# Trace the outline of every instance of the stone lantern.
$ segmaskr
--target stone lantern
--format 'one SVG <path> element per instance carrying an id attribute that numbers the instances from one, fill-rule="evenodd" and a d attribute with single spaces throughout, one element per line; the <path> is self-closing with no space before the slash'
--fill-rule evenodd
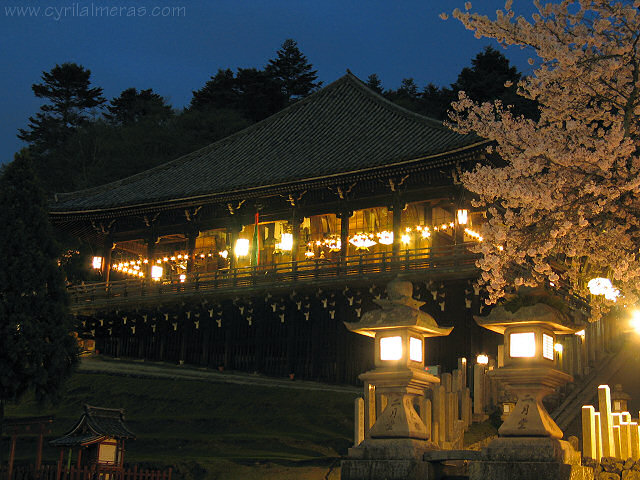
<path id="1" fill-rule="evenodd" d="M 628 403 L 630 399 L 631 401 L 631 396 L 623 391 L 621 384 L 615 384 L 614 387 L 613 392 L 611 392 L 612 411 L 616 413 L 629 412 Z"/>
<path id="2" fill-rule="evenodd" d="M 423 452 L 437 448 L 429 441 L 427 428 L 414 407 L 414 399 L 425 396 L 425 390 L 440 382 L 439 378 L 425 371 L 425 338 L 448 335 L 453 327 L 441 328 L 430 315 L 419 309 L 425 303 L 412 299 L 412 282 L 397 279 L 387 284 L 388 298 L 374 301 L 382 308 L 365 313 L 358 323 L 344 323 L 350 331 L 375 338 L 375 369 L 360 375 L 365 385 L 373 386 L 377 395 L 386 397 L 387 405 L 370 429 L 364 441 L 359 445 L 349 450 L 349 459 L 342 463 L 342 480 L 349 480 L 375 478 L 399 479 L 428 478 L 429 465 L 422 461 Z"/>
<path id="3" fill-rule="evenodd" d="M 542 399 L 573 379 L 570 375 L 556 368 L 556 356 L 554 350 L 556 335 L 574 333 L 584 327 L 576 325 L 568 315 L 545 303 L 540 302 L 530 306 L 523 306 L 513 313 L 502 307 L 495 307 L 487 317 L 475 317 L 478 325 L 504 335 L 504 366 L 490 372 L 489 375 L 501 381 L 509 391 L 518 398 L 515 406 L 499 429 L 499 438 L 491 442 L 485 452 L 486 459 L 473 464 L 470 470 L 471 479 L 498 478 L 527 479 L 550 478 L 558 479 L 573 478 L 567 475 L 580 469 L 580 453 L 575 451 L 568 442 L 561 440 L 563 433 L 550 416 L 542 403 Z"/>

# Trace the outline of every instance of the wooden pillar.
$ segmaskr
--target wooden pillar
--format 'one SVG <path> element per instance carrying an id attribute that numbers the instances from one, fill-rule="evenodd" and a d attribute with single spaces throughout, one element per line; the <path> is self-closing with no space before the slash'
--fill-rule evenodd
<path id="1" fill-rule="evenodd" d="M 199 234 L 199 230 L 195 227 L 188 230 L 186 234 L 187 238 L 187 253 L 188 257 L 187 262 L 187 274 L 193 273 L 193 269 L 195 261 L 195 252 L 196 240 Z"/>
<path id="2" fill-rule="evenodd" d="M 297 267 L 298 256 L 300 243 L 300 224 L 302 219 L 297 209 L 295 207 L 292 212 L 290 224 L 291 224 L 292 242 L 291 258 L 293 271 L 295 271 Z"/>
<path id="3" fill-rule="evenodd" d="M 104 280 L 107 285 L 110 281 L 110 276 L 111 264 L 112 252 L 115 246 L 112 238 L 109 234 L 105 239 L 103 247 L 103 255 L 102 276 Z"/>
<path id="4" fill-rule="evenodd" d="M 10 480 L 12 479 L 14 459 L 15 459 L 15 451 L 17 438 L 17 434 L 15 430 L 14 430 L 11 436 L 11 443 L 9 456 L 8 469 L 8 474 L 7 478 Z"/>
<path id="5" fill-rule="evenodd" d="M 340 220 L 340 236 L 341 242 L 340 259 L 343 260 L 348 256 L 348 248 L 349 226 L 350 217 L 352 216 L 352 212 L 347 210 L 342 210 L 336 215 Z"/>
<path id="6" fill-rule="evenodd" d="M 82 456 L 82 452 L 83 448 L 81 446 L 78 450 L 77 458 L 77 462 L 76 466 L 78 470 L 79 469 L 81 468 Z"/>
<path id="7" fill-rule="evenodd" d="M 60 453 L 59 460 L 57 465 L 56 480 L 60 480 L 61 478 L 62 468 L 64 457 L 64 448 L 60 448 Z"/>
<path id="8" fill-rule="evenodd" d="M 242 229 L 242 226 L 240 220 L 234 218 L 235 222 L 231 226 L 227 228 L 227 233 L 228 243 L 227 247 L 228 251 L 229 266 L 232 271 L 236 267 L 235 244 L 238 238 L 238 235 Z"/>
<path id="9" fill-rule="evenodd" d="M 144 267 L 144 274 L 147 281 L 151 281 L 151 269 L 154 263 L 155 259 L 155 251 L 156 245 L 158 241 L 158 236 L 152 233 L 145 239 L 145 241 L 147 248 L 147 254 L 148 263 Z"/>
<path id="10" fill-rule="evenodd" d="M 392 219 L 393 231 L 393 238 L 392 251 L 394 260 L 398 260 L 400 254 L 401 238 L 402 234 L 401 230 L 402 214 L 403 205 L 398 194 L 395 194 L 393 198 L 392 207 L 393 215 Z"/>
<path id="11" fill-rule="evenodd" d="M 38 439 L 37 449 L 36 462 L 36 471 L 39 471 L 41 467 L 42 459 L 43 442 L 45 430 L 45 425 L 46 424 L 42 423 L 40 425 L 40 429 Z"/>

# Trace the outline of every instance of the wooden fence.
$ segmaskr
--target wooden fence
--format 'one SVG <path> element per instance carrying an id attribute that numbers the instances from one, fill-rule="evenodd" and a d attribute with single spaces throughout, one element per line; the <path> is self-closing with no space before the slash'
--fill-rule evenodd
<path id="1" fill-rule="evenodd" d="M 397 257 L 387 252 L 353 255 L 337 261 L 318 259 L 238 268 L 207 273 L 197 273 L 187 274 L 182 281 L 178 276 L 167 278 L 157 282 L 144 279 L 132 279 L 68 287 L 68 291 L 72 301 L 72 308 L 93 307 L 97 308 L 126 303 L 132 301 L 154 300 L 167 298 L 248 289 L 255 287 L 266 287 L 274 285 L 309 284 L 325 281 L 363 277 L 374 278 L 381 275 L 427 271 L 442 275 L 453 274 L 462 277 L 473 277 L 476 271 L 475 262 L 476 255 L 469 251 L 470 243 L 404 251 Z"/>
<path id="2" fill-rule="evenodd" d="M 157 470 L 139 469 L 137 465 L 132 468 L 126 468 L 122 469 L 113 467 L 93 465 L 79 468 L 74 466 L 68 467 L 59 463 L 56 465 L 43 465 L 40 469 L 36 469 L 33 465 L 23 466 L 15 466 L 9 479 L 9 471 L 7 466 L 0 466 L 0 480 L 171 480 L 172 476 L 172 469 L 162 470 Z"/>

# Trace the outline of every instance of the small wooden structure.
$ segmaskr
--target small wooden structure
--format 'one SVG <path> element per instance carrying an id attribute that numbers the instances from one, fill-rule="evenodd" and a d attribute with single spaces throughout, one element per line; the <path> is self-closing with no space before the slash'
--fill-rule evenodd
<path id="1" fill-rule="evenodd" d="M 60 447 L 60 455 L 59 468 L 63 465 L 65 449 L 68 449 L 67 469 L 70 467 L 73 449 L 77 449 L 77 456 L 76 465 L 78 469 L 84 466 L 106 466 L 116 469 L 124 469 L 125 440 L 135 439 L 135 436 L 124 423 L 124 410 L 98 407 L 85 405 L 83 415 L 72 429 L 63 436 L 50 442 L 52 446 Z"/>

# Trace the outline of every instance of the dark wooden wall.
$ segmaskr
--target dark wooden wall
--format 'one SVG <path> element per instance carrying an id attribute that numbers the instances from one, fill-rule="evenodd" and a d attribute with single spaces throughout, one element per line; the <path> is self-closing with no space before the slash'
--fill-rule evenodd
<path id="1" fill-rule="evenodd" d="M 297 378 L 335 383 L 358 384 L 358 375 L 373 368 L 373 339 L 349 332 L 342 322 L 356 322 L 364 312 L 377 308 L 373 299 L 386 296 L 385 287 L 372 284 L 368 286 L 353 286 L 338 290 L 293 290 L 286 294 L 238 297 L 219 301 L 213 298 L 196 303 L 167 304 L 149 308 L 102 312 L 89 317 L 78 316 L 80 337 L 96 339 L 96 348 L 100 353 L 112 356 L 191 364 L 216 369 L 256 372 L 277 377 L 285 377 L 292 374 Z M 432 315 L 442 326 L 455 326 L 450 337 L 428 339 L 426 345 L 426 364 L 439 364 L 449 371 L 457 367 L 457 358 L 465 356 L 471 365 L 478 353 L 495 354 L 502 337 L 478 327 L 471 317 L 481 311 L 482 297 L 474 292 L 470 281 L 414 282 L 414 297 L 427 303 L 421 308 Z"/>

